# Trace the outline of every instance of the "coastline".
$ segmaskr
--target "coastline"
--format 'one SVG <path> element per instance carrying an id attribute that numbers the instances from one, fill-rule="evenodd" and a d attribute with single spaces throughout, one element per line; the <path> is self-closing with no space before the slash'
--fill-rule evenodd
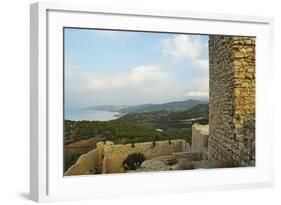
<path id="1" fill-rule="evenodd" d="M 65 111 L 64 115 L 64 119 L 75 121 L 81 121 L 85 120 L 94 121 L 108 121 L 117 119 L 125 115 L 127 113 L 122 113 L 109 111 L 105 111 L 88 109 L 72 109 L 74 110 L 66 111 Z"/>

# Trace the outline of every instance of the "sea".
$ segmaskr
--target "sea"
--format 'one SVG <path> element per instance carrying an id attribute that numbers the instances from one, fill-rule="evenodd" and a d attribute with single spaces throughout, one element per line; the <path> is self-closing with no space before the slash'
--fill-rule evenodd
<path id="1" fill-rule="evenodd" d="M 121 114 L 117 112 L 103 111 L 97 110 L 79 109 L 74 109 L 70 110 L 65 110 L 65 114 L 64 119 L 78 121 L 86 120 L 103 121 L 107 121 L 115 119 L 118 119 L 121 115 Z"/>

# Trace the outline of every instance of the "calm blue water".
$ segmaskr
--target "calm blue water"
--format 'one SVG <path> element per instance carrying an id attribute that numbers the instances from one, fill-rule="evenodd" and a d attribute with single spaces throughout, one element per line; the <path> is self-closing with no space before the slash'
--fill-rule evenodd
<path id="1" fill-rule="evenodd" d="M 66 110 L 65 112 L 65 116 L 64 118 L 68 120 L 73 120 L 77 121 L 82 120 L 91 120 L 102 121 L 106 121 L 111 120 L 119 118 L 113 115 L 119 114 L 118 112 L 100 111 L 95 110 L 79 109 L 74 109 L 72 110 Z"/>

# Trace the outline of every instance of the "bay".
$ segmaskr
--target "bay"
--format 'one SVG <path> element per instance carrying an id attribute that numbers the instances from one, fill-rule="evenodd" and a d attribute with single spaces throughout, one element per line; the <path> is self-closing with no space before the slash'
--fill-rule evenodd
<path id="1" fill-rule="evenodd" d="M 77 121 L 88 120 L 103 121 L 107 121 L 119 118 L 120 117 L 120 113 L 116 112 L 104 111 L 97 110 L 79 109 L 73 109 L 71 110 L 65 110 L 65 114 L 64 118 L 67 120 L 72 120 Z"/>

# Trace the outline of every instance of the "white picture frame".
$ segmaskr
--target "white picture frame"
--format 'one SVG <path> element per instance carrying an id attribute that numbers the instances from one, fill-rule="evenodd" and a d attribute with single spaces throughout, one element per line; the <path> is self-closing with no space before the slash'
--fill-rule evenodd
<path id="1" fill-rule="evenodd" d="M 31 67 L 30 100 L 31 131 L 30 138 L 30 198 L 36 202 L 46 201 L 84 199 L 91 199 L 107 197 L 152 194 L 174 193 L 213 190 L 217 190 L 273 186 L 273 135 L 270 124 L 272 118 L 271 113 L 266 113 L 266 107 L 270 105 L 270 99 L 266 96 L 271 87 L 270 75 L 272 67 L 273 25 L 273 19 L 269 17 L 243 16 L 207 13 L 200 13 L 177 11 L 167 11 L 109 8 L 99 8 L 94 5 L 63 3 L 53 3 L 39 2 L 31 5 L 30 26 L 30 63 Z M 62 73 L 62 30 L 63 26 L 76 27 L 118 29 L 153 31 L 185 32 L 190 33 L 235 35 L 248 35 L 257 37 L 257 53 L 256 57 L 257 65 L 257 96 L 256 149 L 257 161 L 255 168 L 215 169 L 205 170 L 126 174 L 115 174 L 99 176 L 88 176 L 64 177 L 62 171 L 62 105 L 63 100 Z"/>

